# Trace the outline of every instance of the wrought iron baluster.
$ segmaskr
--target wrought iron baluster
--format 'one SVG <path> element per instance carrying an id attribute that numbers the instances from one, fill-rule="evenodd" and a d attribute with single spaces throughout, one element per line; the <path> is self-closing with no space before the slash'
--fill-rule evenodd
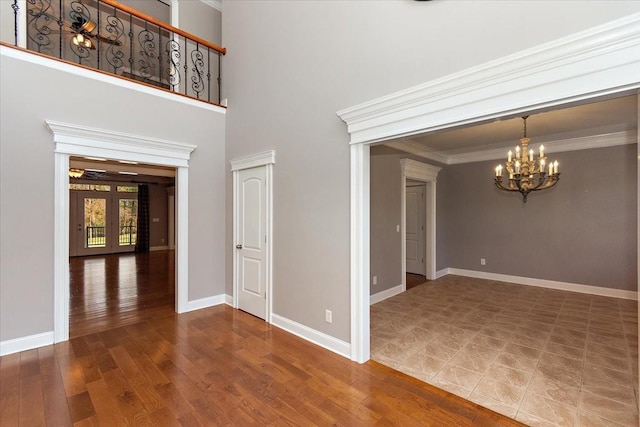
<path id="1" fill-rule="evenodd" d="M 130 42 L 130 52 L 129 59 L 130 73 L 133 78 L 134 74 L 134 69 L 133 48 L 133 16 L 129 14 L 129 32 L 128 34 Z"/>
<path id="2" fill-rule="evenodd" d="M 138 34 L 138 40 L 140 44 L 140 52 L 141 57 L 138 62 L 140 67 L 140 75 L 145 79 L 143 80 L 148 81 L 155 76 L 155 65 L 153 60 L 155 57 L 155 47 L 154 36 L 152 32 L 148 30 L 148 21 L 145 21 L 145 29 Z"/>
<path id="3" fill-rule="evenodd" d="M 59 37 L 59 58 L 63 58 L 63 28 L 64 20 L 63 22 L 64 12 L 64 6 L 62 0 L 59 0 L 59 12 L 60 14 L 58 19 Z"/>
<path id="4" fill-rule="evenodd" d="M 171 87 L 173 91 L 176 91 L 177 86 L 179 92 L 179 85 L 181 80 L 180 73 L 180 60 L 181 56 L 179 43 L 174 40 L 175 39 L 170 39 L 167 43 L 167 60 L 169 67 L 167 71 L 168 73 L 168 80 Z"/>
<path id="5" fill-rule="evenodd" d="M 199 44 L 200 43 L 196 42 L 196 47 L 191 53 L 191 60 L 193 65 L 192 70 L 191 82 L 192 80 L 191 88 L 197 98 L 200 99 L 200 95 L 204 88 L 204 83 L 203 79 L 204 69 L 203 71 L 204 64 L 203 55 L 199 48 Z"/>
<path id="6" fill-rule="evenodd" d="M 82 60 L 90 57 L 91 53 L 89 46 L 80 43 L 76 44 L 74 41 L 78 35 L 83 32 L 83 24 L 91 21 L 91 14 L 89 10 L 80 0 L 71 2 L 71 9 L 69 13 L 69 16 L 74 23 L 78 23 L 77 34 L 70 38 L 70 44 L 71 50 L 78 58 L 78 63 L 82 65 Z"/>
<path id="7" fill-rule="evenodd" d="M 12 5 L 11 6 L 14 12 L 14 45 L 17 46 L 18 44 L 18 15 L 19 7 L 17 1 L 18 0 L 14 0 Z"/>
<path id="8" fill-rule="evenodd" d="M 186 38 L 184 38 L 184 94 L 188 95 L 188 88 L 187 84 L 188 74 L 188 67 L 187 63 L 188 53 L 188 41 L 190 41 Z"/>
<path id="9" fill-rule="evenodd" d="M 113 67 L 113 73 L 118 75 L 118 69 L 124 67 L 123 56 L 124 58 L 124 53 L 120 47 L 122 43 L 120 39 L 124 33 L 124 25 L 117 15 L 117 10 L 114 6 L 112 15 L 107 16 L 106 20 L 107 22 L 105 29 L 110 35 L 109 40 L 111 40 L 106 50 L 105 57 L 106 61 Z"/>
<path id="10" fill-rule="evenodd" d="M 164 87 L 163 81 L 163 77 L 162 56 L 162 29 L 159 25 L 158 28 L 158 34 L 159 38 L 158 45 L 158 60 L 159 78 L 159 82 L 162 87 Z"/>
<path id="11" fill-rule="evenodd" d="M 27 14 L 29 17 L 27 25 L 29 27 L 33 26 L 33 32 L 27 31 L 28 38 L 37 46 L 37 52 L 41 53 L 43 47 L 50 45 L 51 41 L 49 37 L 51 30 L 48 25 L 52 20 L 53 16 L 50 12 L 51 6 L 51 0 L 27 0 L 28 5 Z"/>
<path id="12" fill-rule="evenodd" d="M 101 51 L 100 46 L 101 48 L 101 21 L 100 4 L 100 0 L 97 0 L 97 38 L 97 49 L 96 53 L 97 57 L 97 69 L 100 70 L 101 54 L 100 56 Z"/>
<path id="13" fill-rule="evenodd" d="M 221 55 L 218 51 L 217 53 L 218 61 L 218 75 L 217 79 L 218 93 L 218 104 L 221 104 Z"/>
<path id="14" fill-rule="evenodd" d="M 210 57 L 211 49 L 207 47 L 207 99 L 209 103 L 211 99 L 211 64 Z"/>

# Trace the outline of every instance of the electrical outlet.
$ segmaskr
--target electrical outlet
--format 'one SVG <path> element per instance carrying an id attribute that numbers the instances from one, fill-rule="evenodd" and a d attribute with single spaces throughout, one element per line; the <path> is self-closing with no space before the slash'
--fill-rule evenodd
<path id="1" fill-rule="evenodd" d="M 480 264 L 484 266 L 485 264 L 486 266 L 486 260 L 483 258 L 480 259 Z"/>
<path id="2" fill-rule="evenodd" d="M 326 311 L 325 309 L 325 321 L 328 323 L 332 323 L 332 311 L 327 309 Z"/>
<path id="3" fill-rule="evenodd" d="M 373 285 L 377 285 L 377 276 L 373 276 L 372 282 L 373 280 Z"/>

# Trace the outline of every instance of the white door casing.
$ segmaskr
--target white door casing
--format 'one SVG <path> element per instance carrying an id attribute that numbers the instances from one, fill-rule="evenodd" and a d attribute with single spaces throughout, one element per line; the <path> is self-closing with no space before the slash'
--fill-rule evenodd
<path id="1" fill-rule="evenodd" d="M 177 172 L 176 181 L 177 216 L 176 279 L 176 312 L 181 313 L 187 311 L 188 295 L 188 166 L 190 155 L 196 148 L 194 145 L 82 126 L 46 120 L 46 124 L 53 134 L 53 140 L 55 144 L 54 155 L 54 315 L 54 343 L 69 340 L 69 272 L 68 267 L 69 245 L 69 156 L 89 156 L 157 165 L 175 167 Z"/>
<path id="2" fill-rule="evenodd" d="M 273 289 L 272 282 L 272 211 L 273 165 L 275 161 L 275 151 L 266 152 L 237 159 L 230 161 L 233 178 L 233 306 L 248 312 L 268 322 L 271 322 Z"/>
<path id="3" fill-rule="evenodd" d="M 237 235 L 235 248 L 237 255 L 237 269 L 236 273 L 238 294 L 237 307 L 242 310 L 262 319 L 266 318 L 266 275 L 265 248 L 267 239 L 266 232 L 266 166 L 261 166 L 254 168 L 238 170 L 236 182 L 237 210 L 234 219 L 237 229 Z"/>
<path id="4" fill-rule="evenodd" d="M 406 187 L 406 207 L 405 222 L 406 226 L 405 237 L 405 252 L 406 273 L 425 275 L 425 244 L 424 189 L 424 185 L 410 185 Z"/>
<path id="5" fill-rule="evenodd" d="M 637 93 L 640 83 L 638 47 L 640 43 L 640 12 L 626 17 L 601 25 L 437 79 L 380 98 L 338 111 L 337 115 L 347 124 L 347 130 L 350 135 L 351 234 L 351 359 L 361 363 L 366 362 L 370 355 L 369 304 L 369 204 L 369 146 L 373 143 L 425 132 L 445 129 L 523 113 L 534 109 L 547 108 L 617 94 Z"/>

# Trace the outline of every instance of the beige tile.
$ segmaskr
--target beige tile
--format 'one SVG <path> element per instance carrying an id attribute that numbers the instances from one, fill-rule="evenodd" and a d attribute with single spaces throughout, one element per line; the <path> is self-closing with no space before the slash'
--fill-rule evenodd
<path id="1" fill-rule="evenodd" d="M 520 388 L 526 388 L 533 375 L 534 370 L 518 370 L 500 364 L 494 363 L 489 367 L 485 373 L 485 377 L 489 377 L 495 380 Z"/>
<path id="2" fill-rule="evenodd" d="M 524 398 L 518 413 L 524 412 L 533 416 L 555 424 L 559 426 L 573 426 L 577 413 L 577 407 L 567 406 L 547 398 L 531 393 L 527 393 Z"/>
<path id="3" fill-rule="evenodd" d="M 517 408 L 505 405 L 498 401 L 494 400 L 482 395 L 473 392 L 466 398 L 469 400 L 481 406 L 492 410 L 498 413 L 506 416 L 514 419 L 517 412 Z"/>
<path id="4" fill-rule="evenodd" d="M 572 347 L 580 349 L 584 349 L 586 345 L 586 337 L 583 338 L 572 336 L 568 334 L 561 334 L 554 331 L 549 338 L 549 342 L 559 344 L 565 346 Z M 577 332 L 585 334 L 584 332 L 576 331 Z M 562 330 L 568 330 L 567 328 Z"/>
<path id="5" fill-rule="evenodd" d="M 550 422 L 534 416 L 526 413 L 520 410 L 517 414 L 515 418 L 516 420 L 521 422 L 527 425 L 533 427 L 560 427 L 558 426 L 565 427 L 555 422 Z M 574 425 L 572 424 L 567 424 L 567 427 Z"/>
<path id="6" fill-rule="evenodd" d="M 598 353 L 587 352 L 585 355 L 585 361 L 591 364 L 600 366 L 624 372 L 631 372 L 631 359 L 625 359 L 609 357 Z"/>
<path id="7" fill-rule="evenodd" d="M 543 366 L 555 366 L 578 375 L 582 373 L 584 366 L 584 361 L 566 357 L 545 351 L 541 356 L 539 360 L 539 364 Z"/>
<path id="8" fill-rule="evenodd" d="M 630 380 L 628 386 L 622 386 L 618 384 L 605 382 L 591 381 L 582 385 L 582 391 L 586 392 L 630 406 L 635 406 L 637 402 L 636 396 L 634 390 L 634 385 Z"/>
<path id="9" fill-rule="evenodd" d="M 541 350 L 513 343 L 508 343 L 505 347 L 503 351 L 513 355 L 537 360 L 541 354 Z"/>
<path id="10" fill-rule="evenodd" d="M 544 376 L 545 380 L 561 384 L 567 387 L 579 388 L 581 384 L 582 374 L 581 372 L 577 372 L 571 369 L 567 369 L 559 366 L 539 364 L 534 375 L 539 375 Z"/>
<path id="11" fill-rule="evenodd" d="M 456 366 L 464 368 L 481 374 L 485 372 L 488 368 L 491 362 L 486 358 L 480 357 L 476 357 L 475 355 L 468 353 L 463 349 L 456 354 L 449 362 L 449 366 Z"/>
<path id="12" fill-rule="evenodd" d="M 480 380 L 482 376 L 482 374 L 457 366 L 447 364 L 439 372 L 435 379 L 453 384 L 468 390 L 473 390 Z"/>
<path id="13" fill-rule="evenodd" d="M 481 329 L 480 329 L 476 337 L 481 336 L 489 337 L 495 339 L 499 340 L 504 341 L 506 346 L 506 341 L 513 335 L 512 331 L 494 328 L 490 325 L 486 325 Z"/>
<path id="14" fill-rule="evenodd" d="M 388 360 L 392 360 L 403 361 L 409 356 L 404 349 L 400 347 L 396 344 L 391 342 L 384 346 L 378 351 L 374 352 L 374 361 L 378 357 L 380 357 Z"/>
<path id="15" fill-rule="evenodd" d="M 527 371 L 533 373 L 533 372 L 537 365 L 537 359 L 532 359 L 524 357 L 511 354 L 510 353 L 502 352 L 494 359 L 493 364 L 497 364 L 505 366 L 516 370 Z"/>
<path id="16" fill-rule="evenodd" d="M 446 364 L 446 361 L 435 358 L 421 352 L 417 352 L 419 353 L 414 354 L 406 359 L 403 365 L 422 373 L 433 376 Z"/>
<path id="17" fill-rule="evenodd" d="M 579 409 L 577 418 L 575 426 L 578 427 L 629 427 L 622 424 L 616 423 L 601 417 L 597 414 L 586 409 Z"/>
<path id="18" fill-rule="evenodd" d="M 592 342 L 588 341 L 586 347 L 587 352 L 592 352 L 601 354 L 607 356 L 617 358 L 627 358 L 629 355 L 629 351 L 626 349 L 621 349 L 613 347 L 610 347 L 606 345 Z"/>
<path id="19" fill-rule="evenodd" d="M 471 391 L 460 386 L 445 379 L 440 378 L 436 375 L 429 383 L 433 385 L 455 395 L 466 399 L 471 393 Z"/>
<path id="20" fill-rule="evenodd" d="M 477 345 L 493 349 L 500 350 L 506 346 L 507 342 L 506 340 L 487 336 L 485 335 L 478 334 L 470 340 L 470 344 L 477 344 Z"/>
<path id="21" fill-rule="evenodd" d="M 425 346 L 421 352 L 426 355 L 430 356 L 434 358 L 442 360 L 447 361 L 453 357 L 458 351 L 458 349 L 452 348 L 434 341 Z"/>
<path id="22" fill-rule="evenodd" d="M 540 373 L 536 373 L 533 377 L 528 387 L 527 392 L 533 394 L 543 397 L 568 406 L 577 406 L 579 401 L 579 386 L 570 386 L 560 381 L 554 381 L 546 377 Z"/>
<path id="23" fill-rule="evenodd" d="M 628 406 L 611 400 L 605 399 L 601 397 L 587 392 L 581 393 L 580 404 L 581 411 L 588 412 L 592 412 L 603 418 L 623 425 L 632 426 L 638 426 L 638 411 L 636 406 Z"/>
<path id="24" fill-rule="evenodd" d="M 594 383 L 609 383 L 616 384 L 623 387 L 626 387 L 633 384 L 632 376 L 627 372 L 618 371 L 593 364 L 587 361 L 585 364 L 583 376 L 583 383 L 586 385 L 590 385 Z"/>
<path id="25" fill-rule="evenodd" d="M 482 358 L 490 362 L 500 353 L 500 350 L 469 342 L 461 350 L 470 355 L 476 357 Z"/>
<path id="26" fill-rule="evenodd" d="M 539 339 L 523 336 L 518 334 L 514 334 L 509 340 L 510 343 L 512 343 L 536 349 L 543 349 L 546 345 L 548 339 Z"/>
<path id="27" fill-rule="evenodd" d="M 556 354 L 562 356 L 579 360 L 583 360 L 585 351 L 581 348 L 571 347 L 563 345 L 553 342 L 548 342 L 545 348 L 545 352 Z"/>
<path id="28" fill-rule="evenodd" d="M 413 328 L 398 338 L 394 341 L 398 347 L 405 351 L 409 352 L 416 351 L 418 348 L 423 347 L 435 338 L 436 334 L 427 330 L 419 328 Z"/>
<path id="29" fill-rule="evenodd" d="M 487 397 L 510 407 L 517 408 L 525 392 L 525 388 L 517 387 L 511 384 L 499 381 L 489 376 L 485 375 L 477 385 L 473 391 L 473 393 Z"/>

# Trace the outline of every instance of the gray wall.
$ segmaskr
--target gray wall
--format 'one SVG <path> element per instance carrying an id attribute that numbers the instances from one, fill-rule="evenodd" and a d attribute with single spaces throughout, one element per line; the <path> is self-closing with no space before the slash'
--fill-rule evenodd
<path id="1" fill-rule="evenodd" d="M 559 161 L 562 175 L 558 185 L 552 189 L 530 194 L 527 203 L 523 203 L 520 195 L 500 191 L 493 186 L 491 175 L 498 161 L 475 163 L 451 166 L 441 172 L 438 182 L 446 182 L 446 191 L 440 192 L 444 200 L 439 206 L 447 217 L 445 233 L 447 247 L 437 249 L 447 251 L 448 267 L 482 271 L 635 291 L 637 287 L 637 223 L 636 144 L 615 147 L 567 152 L 548 155 Z M 487 265 L 480 266 L 480 258 L 486 258 Z"/>
<path id="2" fill-rule="evenodd" d="M 179 28 L 210 42 L 221 45 L 222 33 L 222 16 L 221 12 L 205 4 L 198 0 L 179 0 Z"/>
<path id="3" fill-rule="evenodd" d="M 346 127 L 335 115 L 338 110 L 576 32 L 640 10 L 640 3 L 620 1 L 557 1 L 552 2 L 454 1 L 417 2 L 413 1 L 351 1 L 335 2 L 313 1 L 224 1 L 223 44 L 229 49 L 223 63 L 223 98 L 229 98 L 227 121 L 227 160 L 275 148 L 277 157 L 274 173 L 274 309 L 275 313 L 342 340 L 349 340 L 350 317 L 349 244 L 349 151 Z M 231 189 L 229 172 L 227 192 L 228 231 L 231 227 Z M 231 250 L 227 254 L 227 292 L 231 292 Z M 324 309 L 333 310 L 333 324 L 324 321 Z M 227 234 L 227 247 L 232 247 L 230 230 Z"/>
<path id="4" fill-rule="evenodd" d="M 224 199 L 225 167 L 224 158 L 225 115 L 198 108 L 38 66 L 3 56 L 0 61 L 0 238 L 0 341 L 46 332 L 53 331 L 53 279 L 54 145 L 52 136 L 44 124 L 46 119 L 146 136 L 195 144 L 199 147 L 192 153 L 189 171 L 189 255 L 189 300 L 225 293 L 224 241 L 219 237 L 224 235 L 225 220 Z M 91 94 L 91 104 L 83 104 L 85 97 L 79 94 Z"/>
<path id="5" fill-rule="evenodd" d="M 153 184 L 149 186 L 149 212 L 150 228 L 149 233 L 150 247 L 168 246 L 168 203 L 167 186 L 158 184 L 153 186 Z M 154 217 L 158 219 L 158 223 L 153 221 Z"/>

